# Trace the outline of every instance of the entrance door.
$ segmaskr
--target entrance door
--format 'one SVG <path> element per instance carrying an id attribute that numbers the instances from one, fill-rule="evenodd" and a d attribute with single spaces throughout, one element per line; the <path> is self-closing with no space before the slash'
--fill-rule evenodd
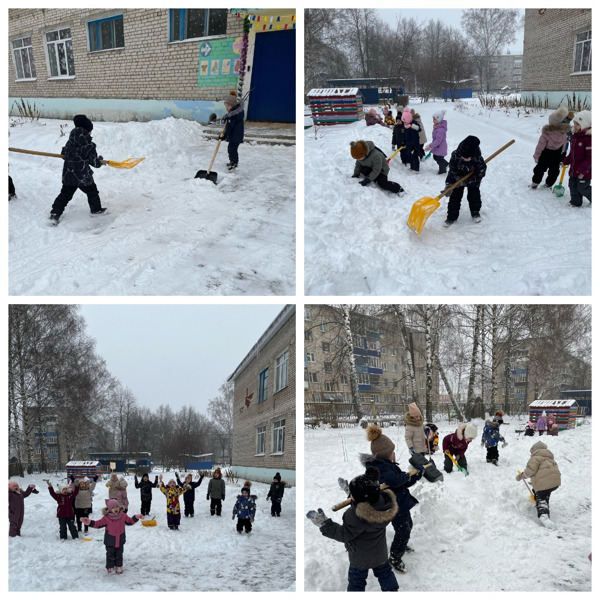
<path id="1" fill-rule="evenodd" d="M 260 33 L 256 34 L 248 110 L 248 120 L 280 122 L 295 122 L 295 29 L 279 31 Z"/>

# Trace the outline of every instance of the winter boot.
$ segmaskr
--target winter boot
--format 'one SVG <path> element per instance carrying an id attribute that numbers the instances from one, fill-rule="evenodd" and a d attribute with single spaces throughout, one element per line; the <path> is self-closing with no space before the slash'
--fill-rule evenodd
<path id="1" fill-rule="evenodd" d="M 390 563 L 393 569 L 397 572 L 402 574 L 406 574 L 406 568 L 404 563 L 403 562 L 401 557 L 398 557 L 390 556 Z"/>
<path id="2" fill-rule="evenodd" d="M 529 187 L 532 189 L 536 189 L 537 188 L 539 184 L 535 183 L 531 183 Z"/>
<path id="3" fill-rule="evenodd" d="M 116 574 L 123 574 L 123 567 L 116 567 Z"/>
<path id="4" fill-rule="evenodd" d="M 237 169 L 238 164 L 237 162 L 230 162 L 226 164 L 229 171 L 234 170 L 236 167 Z"/>
<path id="5" fill-rule="evenodd" d="M 60 216 L 54 213 L 51 213 L 49 218 L 53 223 L 53 224 L 57 225 L 60 219 Z"/>
<path id="6" fill-rule="evenodd" d="M 100 215 L 104 214 L 107 210 L 106 206 L 96 211 L 92 211 L 91 214 L 94 215 Z"/>
<path id="7" fill-rule="evenodd" d="M 113 573 L 113 569 L 111 568 L 107 568 L 107 574 L 111 574 Z"/>
<path id="8" fill-rule="evenodd" d="M 454 221 L 456 220 L 447 219 L 444 223 L 444 227 L 448 228 L 449 227 L 456 222 Z"/>
<path id="9" fill-rule="evenodd" d="M 481 217 L 479 212 L 472 212 L 471 214 L 473 222 L 477 223 L 481 222 Z"/>

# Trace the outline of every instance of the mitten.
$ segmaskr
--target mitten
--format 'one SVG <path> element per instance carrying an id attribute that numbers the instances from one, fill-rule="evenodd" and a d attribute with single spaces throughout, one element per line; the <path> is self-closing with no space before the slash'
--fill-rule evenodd
<path id="1" fill-rule="evenodd" d="M 516 477 L 516 481 L 519 481 L 523 478 L 522 473 L 519 473 Z"/>
<path id="2" fill-rule="evenodd" d="M 251 518 L 250 519 L 251 523 L 255 522 L 254 521 L 254 515 L 253 515 L 249 517 Z"/>
<path id="3" fill-rule="evenodd" d="M 503 441 L 502 447 L 504 447 L 508 445 L 506 441 Z"/>
<path id="4" fill-rule="evenodd" d="M 392 145 L 392 151 L 393 153 L 396 149 L 396 147 L 393 143 Z"/>
<path id="5" fill-rule="evenodd" d="M 422 465 L 415 465 L 414 468 L 421 474 L 422 474 L 424 470 L 424 466 Z"/>
<path id="6" fill-rule="evenodd" d="M 409 450 L 409 451 L 411 455 L 415 454 L 414 447 L 410 447 Z"/>
<path id="7" fill-rule="evenodd" d="M 140 514 L 136 514 L 135 517 L 139 520 L 144 520 L 144 515 Z"/>
<path id="8" fill-rule="evenodd" d="M 232 520 L 236 519 L 235 518 L 235 512 L 232 516 Z"/>
<path id="9" fill-rule="evenodd" d="M 305 516 L 314 523 L 317 527 L 318 526 L 320 529 L 327 519 L 327 518 L 322 509 L 319 507 L 318 512 L 313 510 L 309 511 Z"/>
<path id="10" fill-rule="evenodd" d="M 206 500 L 207 500 L 211 499 L 209 498 L 209 494 L 206 495 Z"/>
<path id="11" fill-rule="evenodd" d="M 87 517 L 83 517 L 79 520 L 86 525 L 89 525 L 91 523 L 91 519 Z"/>
<path id="12" fill-rule="evenodd" d="M 363 186 L 366 186 L 370 184 L 371 183 L 370 179 L 366 178 L 365 178 L 359 183 Z"/>
<path id="13" fill-rule="evenodd" d="M 349 494 L 349 485 L 347 480 L 340 477 L 339 479 L 338 477 L 338 484 L 340 488 L 344 493 Z"/>

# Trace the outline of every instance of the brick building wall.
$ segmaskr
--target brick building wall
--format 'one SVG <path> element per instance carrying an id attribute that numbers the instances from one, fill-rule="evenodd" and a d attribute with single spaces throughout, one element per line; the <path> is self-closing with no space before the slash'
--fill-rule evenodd
<path id="1" fill-rule="evenodd" d="M 210 100 L 221 99 L 228 89 L 219 86 L 198 88 L 199 40 L 169 43 L 169 9 L 128 9 L 107 11 L 95 9 L 10 9 L 9 14 L 9 39 L 31 34 L 37 77 L 36 81 L 15 81 L 16 75 L 9 40 L 9 97 L 57 97 Z M 45 56 L 44 32 L 56 26 L 70 27 L 75 64 L 75 79 L 50 79 Z M 89 52 L 87 22 L 123 14 L 125 47 L 119 49 Z M 243 33 L 243 19 L 228 13 L 226 37 L 240 37 Z"/>
<path id="2" fill-rule="evenodd" d="M 575 92 L 581 96 L 591 95 L 591 72 L 583 73 L 574 73 L 575 41 L 577 34 L 592 29 L 591 9 L 526 9 L 525 14 L 522 91 L 539 95 L 548 95 L 552 104 L 560 103 L 560 97 L 567 93 Z"/>
<path id="3" fill-rule="evenodd" d="M 232 458 L 232 467 L 240 476 L 270 482 L 275 472 L 279 471 L 285 481 L 295 480 L 296 446 L 296 396 L 295 307 L 287 305 L 264 335 L 269 339 L 263 345 L 260 340 L 231 377 L 234 381 L 234 428 Z M 287 351 L 288 355 L 287 367 L 288 371 L 287 386 L 274 393 L 276 363 L 276 359 Z M 273 436 L 273 423 L 285 419 L 284 453 L 276 453 L 272 452 Z M 259 376 L 268 367 L 268 382 L 266 399 L 259 403 Z M 257 431 L 258 427 L 265 427 L 265 453 L 257 453 Z M 251 393 L 252 399 L 246 399 Z"/>

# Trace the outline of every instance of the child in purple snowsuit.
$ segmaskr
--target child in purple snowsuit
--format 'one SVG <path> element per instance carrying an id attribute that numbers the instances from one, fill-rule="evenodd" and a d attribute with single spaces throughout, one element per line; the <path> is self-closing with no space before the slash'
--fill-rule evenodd
<path id="1" fill-rule="evenodd" d="M 13 481 L 9 481 L 8 487 L 9 489 L 9 537 L 21 536 L 21 527 L 23 523 L 24 515 L 24 498 L 28 497 L 31 493 L 39 493 L 35 488 L 35 484 L 31 484 L 23 491 L 17 482 Z"/>
<path id="2" fill-rule="evenodd" d="M 592 146 L 591 111 L 584 110 L 577 113 L 573 116 L 574 126 L 574 132 L 571 138 L 571 142 L 569 155 L 563 159 L 563 165 L 570 165 L 569 174 L 569 187 L 571 198 L 569 205 L 581 208 L 584 196 L 591 204 L 592 198 L 591 182 L 592 158 Z"/>
<path id="3" fill-rule="evenodd" d="M 444 118 L 445 114 L 445 110 L 437 111 L 433 116 L 433 121 L 432 142 L 424 148 L 427 151 L 431 151 L 434 159 L 438 166 L 439 167 L 438 174 L 445 174 L 449 163 L 443 158 L 448 154 L 446 137 L 447 133 L 447 123 Z"/>
<path id="4" fill-rule="evenodd" d="M 126 541 L 125 530 L 125 525 L 133 525 L 139 520 L 143 520 L 144 516 L 140 514 L 131 517 L 124 512 L 122 506 L 114 499 L 107 499 L 105 502 L 107 507 L 102 509 L 103 517 L 99 520 L 92 520 L 88 517 L 82 517 L 81 520 L 86 526 L 90 526 L 94 528 L 100 528 L 105 527 L 104 543 L 106 548 L 106 568 L 108 573 L 111 574 L 116 566 L 116 574 L 123 574 L 123 547 Z"/>

